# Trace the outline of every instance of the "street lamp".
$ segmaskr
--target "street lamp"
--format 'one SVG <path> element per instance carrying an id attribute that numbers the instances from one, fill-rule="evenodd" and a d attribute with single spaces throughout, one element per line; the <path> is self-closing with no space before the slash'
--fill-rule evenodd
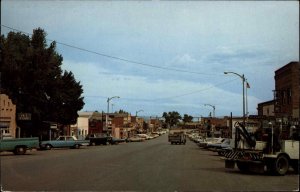
<path id="1" fill-rule="evenodd" d="M 136 111 L 136 118 L 135 116 L 136 120 L 136 125 L 135 126 L 139 128 L 139 124 L 137 120 L 138 120 L 137 117 L 137 115 L 138 113 L 143 111 L 144 110 L 140 110 Z"/>
<path id="2" fill-rule="evenodd" d="M 204 104 L 204 106 L 209 106 L 213 108 L 213 117 L 215 117 L 215 106 L 210 104 Z"/>
<path id="3" fill-rule="evenodd" d="M 112 102 L 111 107 L 111 111 L 113 112 L 114 111 L 113 108 L 114 104 Z"/>
<path id="4" fill-rule="evenodd" d="M 140 112 L 143 112 L 143 110 L 140 110 L 136 111 L 136 116 L 137 118 L 137 114 Z"/>
<path id="5" fill-rule="evenodd" d="M 245 82 L 246 80 L 244 74 L 241 75 L 237 73 L 233 72 L 224 72 L 224 74 L 234 74 L 238 76 L 242 79 L 243 94 L 243 124 L 245 127 Z"/>
<path id="6" fill-rule="evenodd" d="M 118 96 L 114 96 L 107 99 L 107 107 L 106 120 L 106 129 L 108 132 L 108 121 L 109 107 L 109 101 L 115 98 L 121 98 Z"/>

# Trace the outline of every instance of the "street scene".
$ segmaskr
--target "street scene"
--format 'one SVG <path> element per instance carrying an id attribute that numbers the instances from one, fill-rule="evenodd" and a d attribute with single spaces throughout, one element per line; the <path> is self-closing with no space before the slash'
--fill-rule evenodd
<path id="1" fill-rule="evenodd" d="M 0 186 L 2 191 L 299 191 L 300 91 L 299 30 L 299 2 L 295 1 L 122 1 L 67 1 L 1 0 L 0 71 L 0 157 L 1 171 Z"/>
<path id="2" fill-rule="evenodd" d="M 192 141 L 188 139 L 185 145 L 171 145 L 168 141 L 167 133 L 157 138 L 142 142 L 126 143 L 117 145 L 85 147 L 78 150 L 72 149 L 56 149 L 49 151 L 37 151 L 31 152 L 24 156 L 14 156 L 8 153 L 1 156 L 1 167 L 2 189 L 12 191 L 114 191 L 246 191 L 290 191 L 298 189 L 298 177 L 291 168 L 285 177 L 276 177 L 266 174 L 248 174 L 242 173 L 236 168 L 232 170 L 226 170 L 224 167 L 224 161 L 214 152 L 207 150 L 201 149 Z"/>

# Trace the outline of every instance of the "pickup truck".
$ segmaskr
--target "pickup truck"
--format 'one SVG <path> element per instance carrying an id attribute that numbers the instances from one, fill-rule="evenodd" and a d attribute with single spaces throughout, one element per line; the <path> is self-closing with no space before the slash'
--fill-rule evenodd
<path id="1" fill-rule="evenodd" d="M 172 143 L 170 144 L 184 144 L 185 146 L 186 141 L 186 137 L 184 133 L 185 132 L 172 132 L 174 133 L 169 133 L 168 137 L 168 141 Z"/>
<path id="2" fill-rule="evenodd" d="M 15 139 L 11 137 L 1 137 L 0 144 L 0 152 L 9 151 L 7 152 L 12 152 L 16 155 L 21 155 L 25 154 L 27 150 L 35 149 L 39 147 L 39 139 L 38 137 L 28 138 L 15 138 Z"/>
<path id="3" fill-rule="evenodd" d="M 74 136 L 60 136 L 55 140 L 42 141 L 40 144 L 40 148 L 42 149 L 46 149 L 49 150 L 52 148 L 73 148 L 77 149 L 81 147 L 81 146 L 85 146 L 89 145 L 89 141 L 87 140 L 76 140 L 78 139 Z"/>

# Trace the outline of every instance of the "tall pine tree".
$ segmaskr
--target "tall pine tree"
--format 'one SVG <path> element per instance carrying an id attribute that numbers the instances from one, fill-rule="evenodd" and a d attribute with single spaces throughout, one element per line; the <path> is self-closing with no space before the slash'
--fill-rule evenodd
<path id="1" fill-rule="evenodd" d="M 0 59 L 1 63 L 0 67 L 2 87 L 1 93 L 7 93 L 17 107 L 17 113 L 30 113 L 32 118 L 30 123 L 19 121 L 17 122 L 23 132 L 23 136 L 39 136 L 43 122 L 55 122 L 63 125 L 67 125 L 75 123 L 78 116 L 76 112 L 83 108 L 84 104 L 82 94 L 83 92 L 82 85 L 76 81 L 72 72 L 62 71 L 61 66 L 64 58 L 56 51 L 56 44 L 54 41 L 47 46 L 46 34 L 43 29 L 39 28 L 34 30 L 31 38 L 21 33 L 10 32 L 6 37 L 2 35 L 0 41 L 1 50 Z"/>

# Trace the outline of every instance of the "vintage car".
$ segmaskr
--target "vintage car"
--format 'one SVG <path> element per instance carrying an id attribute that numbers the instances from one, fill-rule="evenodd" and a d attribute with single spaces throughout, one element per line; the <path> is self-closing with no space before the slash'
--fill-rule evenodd
<path id="1" fill-rule="evenodd" d="M 93 146 L 98 145 L 107 145 L 112 144 L 113 140 L 112 142 L 112 137 L 105 134 L 99 133 L 93 133 L 95 134 L 91 134 L 87 135 L 85 139 L 88 140 L 89 140 L 89 145 Z"/>
<path id="2" fill-rule="evenodd" d="M 128 138 L 127 137 L 127 141 L 130 142 L 140 142 L 145 141 L 145 138 L 140 137 L 136 135 Z"/>
<path id="3" fill-rule="evenodd" d="M 152 139 L 154 138 L 146 134 L 137 134 L 137 136 L 145 139 L 146 140 Z"/>
<path id="4" fill-rule="evenodd" d="M 123 139 L 112 137 L 111 142 L 112 145 L 116 144 L 117 146 L 117 144 L 126 142 L 126 139 Z"/>
<path id="5" fill-rule="evenodd" d="M 49 150 L 52 148 L 73 148 L 77 149 L 81 147 L 81 146 L 85 146 L 89 145 L 89 140 L 76 140 L 78 139 L 74 136 L 60 136 L 55 140 L 42 141 L 40 144 L 40 148 L 42 149 L 46 149 Z"/>
<path id="6" fill-rule="evenodd" d="M 10 135 L 2 135 L 0 141 L 0 152 L 7 151 L 12 152 L 17 155 L 21 155 L 25 154 L 27 150 L 35 149 L 38 148 L 39 144 L 39 138 L 35 137 L 29 138 L 14 138 Z"/>

